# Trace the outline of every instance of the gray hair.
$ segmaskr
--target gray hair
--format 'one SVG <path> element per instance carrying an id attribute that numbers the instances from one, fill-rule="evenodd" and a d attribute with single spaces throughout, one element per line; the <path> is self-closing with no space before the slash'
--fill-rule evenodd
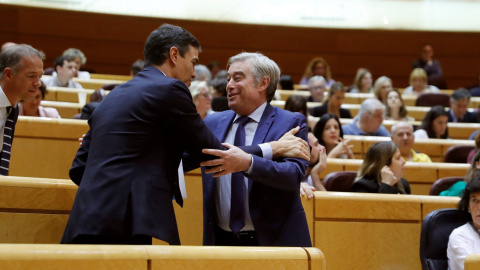
<path id="1" fill-rule="evenodd" d="M 273 99 L 279 81 L 280 75 L 280 69 L 276 63 L 272 60 L 260 53 L 254 53 L 244 52 L 233 56 L 230 58 L 227 65 L 228 70 L 229 66 L 236 62 L 243 62 L 250 61 L 253 63 L 251 71 L 254 77 L 255 84 L 258 84 L 262 78 L 270 77 L 270 82 L 266 90 L 266 98 L 269 103 Z"/>
<path id="2" fill-rule="evenodd" d="M 360 109 L 355 119 L 362 119 L 365 114 L 372 114 L 375 110 L 380 109 L 384 110 L 384 105 L 377 99 L 373 98 L 369 98 L 369 99 L 364 100 L 361 105 Z"/>
<path id="3" fill-rule="evenodd" d="M 11 46 L 3 50 L 0 54 L 0 78 L 3 78 L 5 69 L 10 68 L 15 75 L 22 67 L 22 57 L 33 58 L 38 56 L 41 60 L 45 60 L 45 54 L 29 45 L 25 44 L 21 44 L 17 45 Z"/>
<path id="4" fill-rule="evenodd" d="M 308 81 L 308 82 L 310 88 L 312 84 L 318 81 L 321 81 L 324 85 L 326 82 L 326 81 L 324 77 L 322 76 L 317 76 L 319 75 L 311 77 Z"/>
<path id="5" fill-rule="evenodd" d="M 202 92 L 201 91 L 206 88 L 207 89 L 210 91 L 210 89 L 206 81 L 202 81 L 196 80 L 198 81 L 192 81 L 192 82 L 189 88 L 193 100 L 195 104 L 198 99 L 198 95 Z"/>
<path id="6" fill-rule="evenodd" d="M 212 76 L 210 70 L 204 65 L 195 65 L 196 79 L 197 80 L 201 81 L 205 81 L 209 82 L 212 78 Z"/>
<path id="7" fill-rule="evenodd" d="M 83 65 L 86 63 L 87 59 L 84 54 L 83 52 L 78 49 L 74 48 L 70 48 L 66 50 L 65 50 L 62 55 L 71 58 L 75 59 L 76 57 L 80 58 L 81 65 Z"/>
<path id="8" fill-rule="evenodd" d="M 470 91 L 464 88 L 460 88 L 456 90 L 451 94 L 450 100 L 451 102 L 455 102 L 459 101 L 463 99 L 467 99 L 470 100 L 471 96 Z"/>
<path id="9" fill-rule="evenodd" d="M 413 134 L 414 129 L 412 125 L 404 121 L 401 121 L 392 126 L 391 130 L 391 134 L 394 136 L 396 136 L 396 132 L 399 127 L 402 126 L 408 126 L 411 130 Z"/>

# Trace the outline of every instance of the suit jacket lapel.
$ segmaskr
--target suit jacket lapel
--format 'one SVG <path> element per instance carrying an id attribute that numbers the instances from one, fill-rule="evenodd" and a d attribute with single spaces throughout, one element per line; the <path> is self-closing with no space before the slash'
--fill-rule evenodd
<path id="1" fill-rule="evenodd" d="M 227 111 L 223 117 L 221 117 L 220 121 L 219 121 L 215 131 L 212 133 L 217 134 L 218 141 L 224 142 L 226 138 L 228 132 L 231 125 L 232 124 L 236 114 L 232 111 Z"/>
<path id="2" fill-rule="evenodd" d="M 261 119 L 256 130 L 256 132 L 254 138 L 252 142 L 252 145 L 260 144 L 265 142 L 265 138 L 273 123 L 273 120 L 275 116 L 275 109 L 268 103 L 265 109 Z"/>

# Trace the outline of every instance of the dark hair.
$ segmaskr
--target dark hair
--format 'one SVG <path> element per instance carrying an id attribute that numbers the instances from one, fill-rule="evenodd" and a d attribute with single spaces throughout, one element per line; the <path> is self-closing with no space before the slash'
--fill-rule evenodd
<path id="1" fill-rule="evenodd" d="M 144 61 L 140 59 L 138 59 L 132 64 L 131 69 L 133 76 L 136 76 L 138 72 L 140 72 L 144 67 Z"/>
<path id="2" fill-rule="evenodd" d="M 473 179 L 479 176 L 480 176 L 480 169 L 477 168 L 476 163 L 479 162 L 480 162 L 480 151 L 478 150 L 477 150 L 474 155 L 470 162 L 471 167 L 469 169 L 465 177 L 464 178 L 464 182 L 468 183 L 469 182 Z"/>
<path id="3" fill-rule="evenodd" d="M 371 145 L 367 151 L 363 162 L 357 174 L 356 180 L 363 179 L 374 181 L 380 185 L 381 183 L 381 171 L 384 166 L 391 166 L 393 156 L 399 147 L 392 141 L 383 141 L 381 142 L 377 142 Z M 401 192 L 405 194 L 405 190 L 401 181 L 398 181 L 395 185 Z"/>
<path id="4" fill-rule="evenodd" d="M 290 75 L 284 75 L 280 76 L 279 82 L 281 86 L 282 90 L 293 90 L 294 88 L 294 84 L 292 79 Z"/>
<path id="5" fill-rule="evenodd" d="M 397 89 L 391 89 L 387 94 L 384 102 L 385 108 L 385 115 L 388 117 L 392 116 L 391 115 L 391 110 L 389 106 L 388 105 L 388 95 L 392 92 L 396 92 L 402 104 L 399 110 L 399 116 L 403 118 L 404 118 L 407 116 L 408 112 L 407 112 L 405 104 L 403 100 L 402 95 Z"/>
<path id="6" fill-rule="evenodd" d="M 470 91 L 465 88 L 459 88 L 452 93 L 450 97 L 450 101 L 453 102 L 459 101 L 463 99 L 467 99 L 470 100 L 471 96 Z"/>
<path id="7" fill-rule="evenodd" d="M 332 97 L 335 93 L 340 92 L 345 92 L 344 85 L 340 82 L 336 82 L 332 84 L 329 90 L 329 97 Z"/>
<path id="8" fill-rule="evenodd" d="M 1 51 L 0 56 L 0 79 L 3 78 L 3 75 L 5 68 L 10 68 L 15 75 L 21 69 L 22 61 L 22 57 L 27 57 L 29 58 L 38 57 L 42 60 L 46 59 L 45 58 L 45 54 L 43 52 L 39 51 L 31 46 L 26 44 L 21 44 L 17 45 L 13 45 Z"/>
<path id="9" fill-rule="evenodd" d="M 181 27 L 168 24 L 163 24 L 151 33 L 147 39 L 144 48 L 145 67 L 153 65 L 162 65 L 167 60 L 171 48 L 176 47 L 179 51 L 180 54 L 183 58 L 191 45 L 201 51 L 200 42 L 189 32 Z"/>
<path id="10" fill-rule="evenodd" d="M 305 97 L 298 95 L 291 95 L 286 101 L 284 109 L 293 112 L 299 112 L 303 114 L 307 119 L 308 117 L 307 104 L 307 101 Z"/>
<path id="11" fill-rule="evenodd" d="M 437 105 L 433 107 L 432 107 L 430 111 L 426 114 L 422 121 L 420 128 L 425 130 L 427 133 L 429 138 L 436 138 L 436 135 L 433 129 L 433 121 L 438 117 L 443 116 L 447 116 L 448 118 L 448 112 L 446 111 L 445 110 L 443 106 Z M 444 139 L 448 138 L 448 128 L 447 126 L 445 133 L 441 135 L 440 139 L 441 138 Z"/>
<path id="12" fill-rule="evenodd" d="M 462 197 L 458 204 L 458 210 L 459 210 L 466 213 L 470 220 L 471 218 L 471 214 L 470 216 L 469 209 L 470 197 L 472 193 L 480 192 L 480 177 L 476 177 L 471 180 L 471 181 L 467 183 L 465 189 L 464 189 Z"/>
<path id="13" fill-rule="evenodd" d="M 337 122 L 339 126 L 340 134 L 340 136 L 343 140 L 343 135 L 344 135 L 341 124 L 338 117 L 335 114 L 331 114 L 327 113 L 322 116 L 317 123 L 314 128 L 313 133 L 318 140 L 321 145 L 325 146 L 325 143 L 323 139 L 323 133 L 327 122 L 331 119 L 335 119 Z"/>
<path id="14" fill-rule="evenodd" d="M 75 57 L 71 55 L 64 55 L 57 57 L 54 62 L 54 70 L 57 71 L 57 66 L 63 67 L 65 61 L 69 62 L 74 61 Z"/>

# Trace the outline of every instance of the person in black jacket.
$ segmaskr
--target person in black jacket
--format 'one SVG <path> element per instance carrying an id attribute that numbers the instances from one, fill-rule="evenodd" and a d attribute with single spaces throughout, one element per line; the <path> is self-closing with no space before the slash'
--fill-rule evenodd
<path id="1" fill-rule="evenodd" d="M 373 193 L 402 194 L 410 194 L 411 192 L 408 182 L 402 177 L 405 169 L 404 165 L 406 161 L 401 156 L 401 154 L 396 144 L 390 141 L 375 142 L 368 150 L 364 159 L 364 161 L 357 175 L 357 177 L 352 187 L 352 191 L 356 192 Z"/>
<path id="2" fill-rule="evenodd" d="M 320 106 L 318 106 L 312 109 L 312 115 L 315 117 L 320 117 L 327 113 L 335 114 L 339 118 L 352 118 L 350 111 L 347 109 L 341 108 L 345 95 L 345 90 L 343 84 L 340 82 L 336 82 L 330 87 L 329 94 L 327 102 Z"/>

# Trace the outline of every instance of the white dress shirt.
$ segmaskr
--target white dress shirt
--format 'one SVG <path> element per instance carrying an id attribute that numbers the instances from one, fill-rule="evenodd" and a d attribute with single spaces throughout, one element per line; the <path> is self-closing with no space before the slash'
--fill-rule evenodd
<path id="1" fill-rule="evenodd" d="M 0 85 L 0 152 L 3 148 L 3 146 L 4 130 L 6 121 L 8 116 L 7 113 L 6 108 L 10 106 L 12 106 L 10 102 L 6 96 L 3 90 Z"/>
<path id="2" fill-rule="evenodd" d="M 450 234 L 447 251 L 448 261 L 448 265 L 450 270 L 464 270 L 464 262 L 467 256 L 468 255 L 474 253 L 480 253 L 480 235 L 468 222 L 456 229 Z"/>

